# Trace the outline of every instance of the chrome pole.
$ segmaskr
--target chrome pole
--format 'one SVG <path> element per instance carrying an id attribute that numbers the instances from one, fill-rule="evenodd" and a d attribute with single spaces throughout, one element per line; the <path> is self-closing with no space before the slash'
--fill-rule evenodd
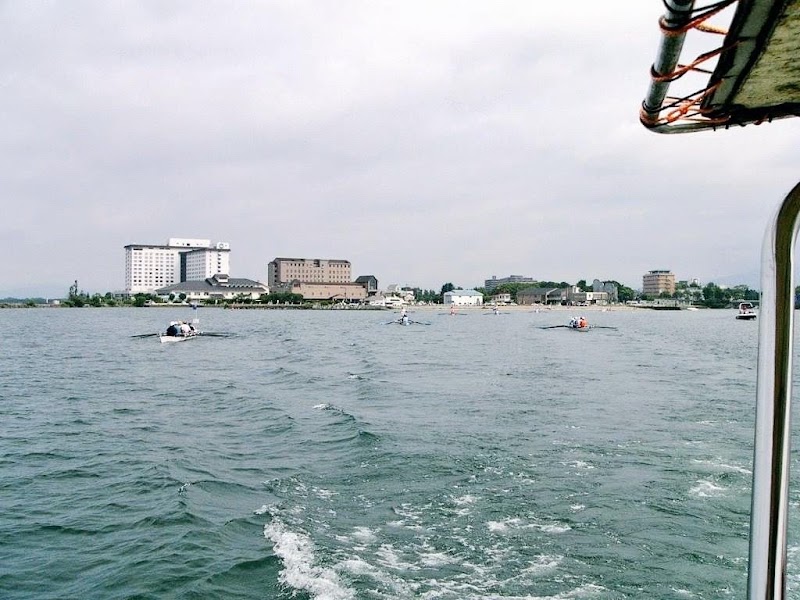
<path id="1" fill-rule="evenodd" d="M 748 599 L 753 600 L 780 600 L 785 597 L 790 445 L 790 410 L 791 406 L 794 299 L 793 253 L 800 225 L 800 184 L 798 184 L 781 204 L 766 235 L 762 251 L 762 285 L 760 314 L 754 459 L 748 579 Z"/>
<path id="2" fill-rule="evenodd" d="M 691 20 L 694 0 L 664 0 L 666 11 L 661 19 L 662 37 L 656 60 L 651 68 L 651 82 L 642 106 L 643 121 L 646 125 L 656 122 L 671 82 L 658 79 L 672 73 L 677 65 L 685 39 L 686 33 L 679 30 Z"/>

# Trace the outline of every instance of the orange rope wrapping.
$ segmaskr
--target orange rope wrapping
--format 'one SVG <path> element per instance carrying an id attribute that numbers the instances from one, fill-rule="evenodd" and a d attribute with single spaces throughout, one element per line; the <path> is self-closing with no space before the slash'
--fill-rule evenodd
<path id="1" fill-rule="evenodd" d="M 708 60 L 717 56 L 723 52 L 735 47 L 740 42 L 736 42 L 728 47 L 721 47 L 700 55 L 691 63 L 687 65 L 679 65 L 677 69 L 670 73 L 664 74 L 657 74 L 651 68 L 651 76 L 655 82 L 671 82 L 677 80 L 689 71 L 702 71 L 696 67 Z"/>
<path id="2" fill-rule="evenodd" d="M 665 123 L 673 123 L 680 119 L 691 119 L 697 116 L 703 116 L 699 107 L 703 99 L 712 94 L 722 83 L 718 83 L 688 97 L 678 100 L 676 108 L 668 112 L 662 121 Z M 704 118 L 703 120 L 711 123 L 716 121 L 722 123 L 726 122 L 728 118 L 712 119 Z M 698 107 L 690 116 L 689 111 L 694 107 Z"/>
<path id="3" fill-rule="evenodd" d="M 727 35 L 728 31 L 729 30 L 718 27 L 710 25 L 703 24 L 699 24 L 696 28 L 697 30 L 705 33 L 709 33 L 723 35 Z"/>
<path id="4" fill-rule="evenodd" d="M 703 100 L 715 92 L 722 83 L 717 83 L 683 98 L 669 98 L 670 103 L 664 102 L 655 116 L 641 108 L 640 113 L 640 120 L 649 126 L 654 127 L 672 124 L 680 120 L 695 122 L 702 122 L 711 126 L 724 125 L 730 123 L 730 116 L 710 118 L 704 115 L 700 106 Z M 682 35 L 693 29 L 706 33 L 726 35 L 727 31 L 705 22 L 739 0 L 723 0 L 722 2 L 691 19 L 685 24 L 679 27 L 672 28 L 667 25 L 663 15 L 658 21 L 662 34 L 666 37 Z M 657 83 L 671 83 L 691 71 L 708 73 L 708 70 L 698 68 L 699 65 L 735 47 L 739 41 L 729 46 L 723 46 L 700 55 L 688 65 L 679 65 L 670 73 L 663 74 L 656 72 L 655 67 L 651 65 L 651 79 Z M 660 113 L 666 110 L 666 115 L 661 118 Z"/>
<path id="5" fill-rule="evenodd" d="M 738 0 L 729 0 L 722 3 L 718 6 L 690 20 L 681 27 L 672 28 L 667 25 L 663 16 L 659 20 L 659 25 L 664 36 L 675 36 L 684 34 L 694 28 L 698 28 L 706 21 L 713 16 L 717 14 Z"/>

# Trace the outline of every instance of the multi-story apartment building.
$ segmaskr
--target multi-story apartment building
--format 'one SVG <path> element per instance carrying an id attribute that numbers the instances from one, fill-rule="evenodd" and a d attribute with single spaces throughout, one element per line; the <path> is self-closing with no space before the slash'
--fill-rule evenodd
<path id="1" fill-rule="evenodd" d="M 642 293 L 647 296 L 658 296 L 664 292 L 671 295 L 675 293 L 675 276 L 670 270 L 652 270 L 643 276 L 643 284 Z"/>
<path id="2" fill-rule="evenodd" d="M 285 286 L 294 281 L 305 283 L 325 283 L 336 284 L 351 283 L 351 263 L 346 260 L 324 259 L 286 258 L 276 258 L 268 264 L 268 285 L 271 289 Z"/>
<path id="3" fill-rule="evenodd" d="M 198 239 L 170 238 L 166 245 L 133 244 L 125 246 L 125 290 L 127 294 L 152 293 L 157 289 L 180 282 L 202 280 L 217 274 L 230 274 L 230 247 L 228 243 L 220 242 L 212 245 L 210 240 Z"/>

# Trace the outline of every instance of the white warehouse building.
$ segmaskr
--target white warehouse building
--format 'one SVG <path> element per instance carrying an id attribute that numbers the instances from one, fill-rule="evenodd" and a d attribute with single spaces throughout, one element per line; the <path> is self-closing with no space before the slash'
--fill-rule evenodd
<path id="1" fill-rule="evenodd" d="M 466 306 L 481 306 L 483 303 L 483 295 L 475 290 L 467 290 L 459 289 L 443 293 L 443 302 L 445 305 Z"/>
<path id="2" fill-rule="evenodd" d="M 223 242 L 213 244 L 208 239 L 170 238 L 166 245 L 133 244 L 125 246 L 125 292 L 129 294 L 146 293 L 153 293 L 158 289 L 177 283 L 187 281 L 200 281 L 218 274 L 228 275 L 230 271 L 230 244 Z"/>

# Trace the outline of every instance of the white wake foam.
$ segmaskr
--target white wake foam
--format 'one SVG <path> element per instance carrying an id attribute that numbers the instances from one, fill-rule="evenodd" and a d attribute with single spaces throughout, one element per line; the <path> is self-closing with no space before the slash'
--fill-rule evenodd
<path id="1" fill-rule="evenodd" d="M 305 534 L 290 531 L 280 519 L 275 518 L 264 527 L 264 536 L 273 542 L 275 554 L 282 559 L 283 568 L 278 579 L 282 584 L 291 588 L 308 592 L 314 600 L 352 600 L 356 598 L 355 593 L 342 583 L 339 576 L 333 569 L 317 566 L 313 541 Z"/>

